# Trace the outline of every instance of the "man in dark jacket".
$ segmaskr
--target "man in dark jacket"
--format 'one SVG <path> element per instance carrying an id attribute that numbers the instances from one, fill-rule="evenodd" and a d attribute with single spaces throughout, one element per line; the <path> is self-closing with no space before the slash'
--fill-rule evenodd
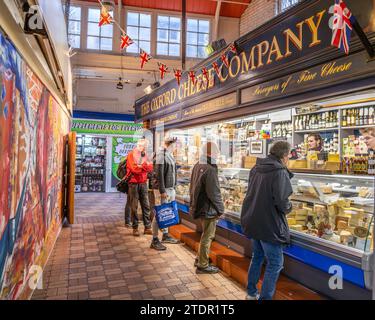
<path id="1" fill-rule="evenodd" d="M 155 190 L 154 198 L 157 205 L 170 202 L 175 201 L 176 193 L 175 189 L 177 181 L 177 171 L 176 162 L 173 156 L 173 152 L 176 144 L 177 139 L 172 137 L 166 137 L 164 141 L 164 147 L 156 154 L 154 166 L 154 170 L 152 179 L 152 186 Z M 156 217 L 154 217 L 152 223 L 153 240 L 150 247 L 156 250 L 166 250 L 166 247 L 159 241 L 158 234 L 159 229 Z M 165 243 L 175 244 L 180 242 L 168 234 L 168 228 L 162 230 L 163 235 L 162 238 L 162 242 Z"/>
<path id="2" fill-rule="evenodd" d="M 220 270 L 214 266 L 209 264 L 209 253 L 212 241 L 215 236 L 217 220 L 224 212 L 224 206 L 221 195 L 216 160 L 219 154 L 219 149 L 215 143 L 209 142 L 203 148 L 203 154 L 200 160 L 194 167 L 192 173 L 190 187 L 190 214 L 196 219 L 201 219 L 203 232 L 201 237 L 197 260 L 196 258 L 197 273 L 216 273 Z"/>
<path id="3" fill-rule="evenodd" d="M 290 239 L 289 231 L 286 216 L 292 209 L 292 205 L 288 198 L 293 193 L 290 179 L 293 177 L 286 167 L 290 150 L 290 144 L 284 141 L 279 141 L 272 146 L 268 157 L 264 159 L 258 159 L 256 166 L 250 172 L 248 188 L 242 207 L 241 218 L 242 229 L 245 234 L 252 239 L 252 246 L 253 254 L 248 275 L 247 300 L 254 300 L 258 299 L 269 300 L 273 298 L 279 274 L 283 267 L 283 246 L 289 243 Z M 262 288 L 261 292 L 259 296 L 256 286 L 259 280 L 264 259 L 267 261 Z"/>

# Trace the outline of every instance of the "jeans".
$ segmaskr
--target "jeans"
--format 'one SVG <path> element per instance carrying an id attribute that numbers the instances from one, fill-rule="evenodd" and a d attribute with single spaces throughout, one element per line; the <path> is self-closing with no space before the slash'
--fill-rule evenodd
<path id="1" fill-rule="evenodd" d="M 130 205 L 129 196 L 127 196 L 126 201 L 125 209 L 124 212 L 125 220 L 125 224 L 130 225 L 131 225 L 131 214 Z"/>
<path id="2" fill-rule="evenodd" d="M 132 220 L 132 225 L 133 229 L 138 229 L 139 220 L 137 212 L 138 208 L 138 201 L 140 202 L 142 211 L 142 215 L 144 226 L 147 229 L 151 228 L 150 213 L 150 206 L 148 196 L 148 187 L 146 183 L 141 184 L 129 184 L 129 189 L 128 196 L 130 199 L 130 208 Z"/>
<path id="3" fill-rule="evenodd" d="M 198 267 L 201 268 L 205 268 L 209 266 L 209 254 L 211 245 L 213 240 L 215 236 L 217 222 L 217 218 L 201 218 L 201 220 L 203 231 L 200 242 L 199 246 L 198 255 Z"/>
<path id="4" fill-rule="evenodd" d="M 166 188 L 166 192 L 168 197 L 165 199 L 161 199 L 160 194 L 161 193 L 157 190 L 154 192 L 156 193 L 155 200 L 155 204 L 157 205 L 170 202 L 173 201 L 175 201 L 176 193 L 174 188 Z M 157 238 L 159 229 L 155 215 L 152 222 L 152 226 L 153 238 Z M 168 228 L 164 228 L 166 229 L 162 229 L 163 234 L 168 234 Z"/>
<path id="5" fill-rule="evenodd" d="M 274 294 L 276 289 L 276 284 L 280 273 L 283 267 L 284 258 L 283 257 L 283 246 L 280 244 L 276 244 L 252 239 L 252 244 L 253 252 L 248 274 L 248 282 L 247 291 L 250 296 L 255 296 L 259 293 L 256 286 L 259 280 L 264 259 L 267 261 L 260 297 L 261 300 L 272 300 Z"/>

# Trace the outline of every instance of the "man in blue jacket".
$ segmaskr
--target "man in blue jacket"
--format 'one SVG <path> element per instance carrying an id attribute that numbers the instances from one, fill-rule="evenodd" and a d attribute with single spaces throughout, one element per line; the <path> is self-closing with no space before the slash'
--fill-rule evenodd
<path id="1" fill-rule="evenodd" d="M 256 166 L 250 172 L 248 188 L 243 204 L 241 215 L 241 223 L 243 231 L 248 237 L 252 239 L 252 246 L 253 254 L 248 274 L 247 299 L 252 300 L 260 299 L 263 300 L 271 300 L 275 292 L 277 280 L 283 267 L 283 246 L 290 242 L 289 228 L 287 222 L 286 215 L 292 211 L 292 205 L 288 198 L 293 192 L 290 180 L 293 176 L 286 167 L 290 151 L 290 144 L 284 141 L 279 141 L 272 146 L 268 157 L 264 159 L 258 159 Z M 264 259 L 267 260 L 261 293 L 259 294 L 256 286 L 259 280 Z"/>

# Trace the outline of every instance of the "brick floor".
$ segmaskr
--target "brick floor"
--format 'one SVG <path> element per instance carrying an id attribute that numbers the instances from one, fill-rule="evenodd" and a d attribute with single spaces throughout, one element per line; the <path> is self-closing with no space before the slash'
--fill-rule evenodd
<path id="1" fill-rule="evenodd" d="M 142 234 L 140 238 L 134 238 L 130 230 L 125 228 L 123 215 L 124 205 L 124 199 L 123 195 L 109 193 L 105 194 L 94 193 L 92 194 L 76 194 L 76 224 L 63 229 L 49 260 L 43 274 L 43 289 L 34 292 L 32 299 L 37 300 L 51 299 L 58 300 L 113 299 L 123 300 L 136 299 L 218 299 L 222 300 L 231 299 L 243 299 L 245 295 L 245 289 L 223 273 L 212 275 L 197 275 L 193 265 L 195 256 L 194 252 L 185 245 L 167 245 L 168 249 L 163 252 L 157 252 L 149 248 L 151 236 Z"/>

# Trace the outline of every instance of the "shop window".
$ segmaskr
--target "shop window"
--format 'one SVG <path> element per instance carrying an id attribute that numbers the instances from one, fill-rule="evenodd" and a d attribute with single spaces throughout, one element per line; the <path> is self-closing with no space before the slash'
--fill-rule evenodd
<path id="1" fill-rule="evenodd" d="M 295 5 L 301 1 L 302 0 L 279 0 L 278 3 L 278 12 L 281 13 L 287 10 L 291 7 Z"/>
<path id="2" fill-rule="evenodd" d="M 134 53 L 138 53 L 140 48 L 149 53 L 151 52 L 151 15 L 149 14 L 133 12 L 127 12 L 127 34 L 129 35 L 136 45 L 129 46 L 127 49 L 127 52 Z"/>
<path id="3" fill-rule="evenodd" d="M 186 48 L 187 56 L 193 58 L 206 58 L 207 54 L 205 48 L 209 44 L 210 38 L 210 20 L 192 19 L 187 19 L 187 44 Z"/>
<path id="4" fill-rule="evenodd" d="M 87 41 L 87 49 L 99 50 L 108 51 L 112 51 L 113 47 L 112 41 L 113 39 L 113 26 L 112 24 L 99 27 L 98 23 L 100 20 L 100 9 L 89 8 L 88 13 L 88 18 Z M 113 18 L 113 12 L 110 12 L 110 14 Z"/>
<path id="5" fill-rule="evenodd" d="M 68 40 L 71 47 L 80 49 L 81 31 L 81 7 L 74 6 L 70 6 L 69 10 L 68 25 Z"/>
<path id="6" fill-rule="evenodd" d="M 181 31 L 181 19 L 178 17 L 162 16 L 158 16 L 157 25 L 157 55 L 176 56 L 180 56 Z"/>

